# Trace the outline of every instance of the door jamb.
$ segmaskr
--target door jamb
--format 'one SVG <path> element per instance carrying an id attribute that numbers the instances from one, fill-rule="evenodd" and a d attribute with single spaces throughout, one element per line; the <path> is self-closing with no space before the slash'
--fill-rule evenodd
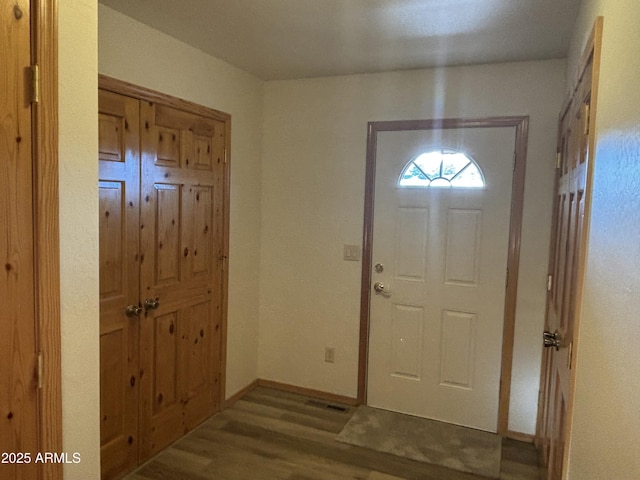
<path id="1" fill-rule="evenodd" d="M 377 146 L 377 136 L 379 132 L 464 128 L 482 128 L 515 127 L 515 151 L 510 219 L 506 280 L 501 371 L 497 432 L 502 436 L 518 436 L 516 432 L 509 431 L 508 426 L 517 295 L 524 189 L 529 116 L 508 117 L 431 119 L 421 120 L 380 121 L 368 123 L 364 211 L 363 247 L 362 264 L 358 372 L 358 386 L 357 399 L 359 404 L 366 404 L 367 396 L 367 366 L 369 351 L 369 341 L 372 255 L 373 239 L 373 223 L 375 188 L 375 177 Z"/>

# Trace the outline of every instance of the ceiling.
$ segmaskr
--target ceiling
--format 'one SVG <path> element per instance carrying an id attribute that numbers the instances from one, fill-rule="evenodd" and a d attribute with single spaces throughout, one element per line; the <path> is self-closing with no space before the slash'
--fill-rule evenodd
<path id="1" fill-rule="evenodd" d="M 449 65 L 459 65 L 562 58 L 566 56 L 570 38 L 581 0 L 139 0 L 98 0 L 103 4 L 201 50 L 266 80 L 301 78 L 410 69 Z"/>

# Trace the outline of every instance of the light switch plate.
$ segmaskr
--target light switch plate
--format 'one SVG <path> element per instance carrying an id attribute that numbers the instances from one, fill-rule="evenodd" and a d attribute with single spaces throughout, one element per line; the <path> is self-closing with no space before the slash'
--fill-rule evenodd
<path id="1" fill-rule="evenodd" d="M 359 261 L 361 257 L 361 251 L 359 245 L 350 245 L 346 244 L 342 247 L 344 247 L 344 252 L 343 259 L 349 261 Z"/>

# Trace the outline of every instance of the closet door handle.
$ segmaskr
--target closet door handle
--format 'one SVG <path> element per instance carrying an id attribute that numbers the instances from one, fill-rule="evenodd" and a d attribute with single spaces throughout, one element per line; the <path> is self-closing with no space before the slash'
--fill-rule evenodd
<path id="1" fill-rule="evenodd" d="M 157 297 L 154 301 L 154 299 L 149 298 L 144 301 L 144 307 L 145 311 L 154 310 L 156 310 L 160 305 L 159 300 Z"/>
<path id="2" fill-rule="evenodd" d="M 132 304 L 127 306 L 125 312 L 127 317 L 134 317 L 139 316 L 142 312 L 142 307 L 135 305 Z"/>

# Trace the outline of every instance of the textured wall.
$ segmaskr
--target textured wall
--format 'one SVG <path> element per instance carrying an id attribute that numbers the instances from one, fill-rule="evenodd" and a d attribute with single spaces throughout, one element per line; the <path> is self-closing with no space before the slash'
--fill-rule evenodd
<path id="1" fill-rule="evenodd" d="M 517 314 L 510 429 L 534 434 L 539 382 L 541 345 L 540 336 L 543 326 L 557 119 L 561 102 L 565 62 L 547 61 L 286 81 L 268 82 L 265 90 L 260 298 L 260 377 L 349 396 L 356 396 L 361 263 L 342 261 L 342 244 L 362 244 L 364 183 L 367 121 L 377 120 L 516 115 L 531 115 Z M 324 346 L 336 347 L 336 363 L 324 363 Z"/>
<path id="2" fill-rule="evenodd" d="M 93 0 L 78 0 L 73 2 L 59 2 L 59 148 L 61 296 L 63 447 L 66 452 L 80 452 L 81 463 L 64 465 L 64 478 L 78 480 L 100 478 L 99 427 L 99 391 L 98 218 L 97 163 L 96 159 L 98 143 L 97 108 L 97 2 Z"/>

